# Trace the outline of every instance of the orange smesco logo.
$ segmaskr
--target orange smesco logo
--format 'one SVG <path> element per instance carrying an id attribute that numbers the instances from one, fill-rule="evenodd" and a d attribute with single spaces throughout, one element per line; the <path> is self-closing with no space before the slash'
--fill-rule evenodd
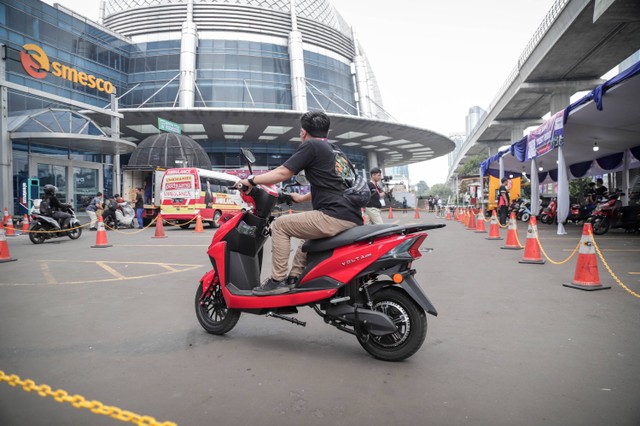
<path id="1" fill-rule="evenodd" d="M 41 47 L 34 44 L 25 44 L 20 54 L 21 65 L 28 75 L 34 78 L 41 79 L 45 78 L 50 71 L 53 76 L 65 79 L 72 82 L 110 94 L 114 93 L 114 88 L 112 83 L 97 77 L 56 62 L 50 62 L 48 57 Z"/>

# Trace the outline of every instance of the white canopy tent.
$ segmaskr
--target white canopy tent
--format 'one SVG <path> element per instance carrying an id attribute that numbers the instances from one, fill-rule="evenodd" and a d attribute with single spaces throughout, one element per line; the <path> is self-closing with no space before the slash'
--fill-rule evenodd
<path id="1" fill-rule="evenodd" d="M 640 167 L 640 61 L 620 74 L 599 86 L 560 113 L 556 114 L 529 135 L 511 145 L 509 150 L 503 151 L 483 162 L 481 166 L 481 175 L 496 174 L 496 163 L 499 163 L 500 177 L 510 174 L 519 175 L 525 172 L 531 179 L 532 211 L 538 211 L 539 183 L 558 182 L 558 234 L 565 234 L 563 224 L 569 213 L 569 179 L 623 171 L 623 192 L 629 193 L 629 169 Z M 599 149 L 594 152 L 595 144 Z"/>

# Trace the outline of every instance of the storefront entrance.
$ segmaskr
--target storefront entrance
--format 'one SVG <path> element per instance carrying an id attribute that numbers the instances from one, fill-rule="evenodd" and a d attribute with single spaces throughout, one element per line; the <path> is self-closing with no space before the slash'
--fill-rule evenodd
<path id="1" fill-rule="evenodd" d="M 42 187 L 47 184 L 51 184 L 57 187 L 58 191 L 56 195 L 61 202 L 70 203 L 77 212 L 84 211 L 91 200 L 103 186 L 102 177 L 102 164 L 71 160 L 49 158 L 41 156 L 31 155 L 29 163 L 29 175 L 38 177 L 40 181 L 40 199 L 43 194 Z"/>

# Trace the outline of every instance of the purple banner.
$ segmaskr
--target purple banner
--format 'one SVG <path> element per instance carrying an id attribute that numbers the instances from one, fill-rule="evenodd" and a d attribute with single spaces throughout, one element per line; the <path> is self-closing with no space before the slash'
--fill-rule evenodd
<path id="1" fill-rule="evenodd" d="M 547 120 L 539 127 L 530 133 L 527 138 L 527 161 L 543 155 L 563 144 L 564 140 L 563 117 L 563 111 L 560 111 Z"/>

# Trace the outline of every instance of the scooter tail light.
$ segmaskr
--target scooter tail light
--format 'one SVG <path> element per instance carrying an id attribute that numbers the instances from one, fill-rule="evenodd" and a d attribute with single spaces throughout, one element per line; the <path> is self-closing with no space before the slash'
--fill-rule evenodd
<path id="1" fill-rule="evenodd" d="M 427 235 L 426 233 L 421 235 L 420 235 L 415 238 L 413 243 L 409 249 L 409 254 L 415 259 L 419 259 L 422 255 L 419 250 L 420 247 L 423 242 L 426 239 Z"/>

